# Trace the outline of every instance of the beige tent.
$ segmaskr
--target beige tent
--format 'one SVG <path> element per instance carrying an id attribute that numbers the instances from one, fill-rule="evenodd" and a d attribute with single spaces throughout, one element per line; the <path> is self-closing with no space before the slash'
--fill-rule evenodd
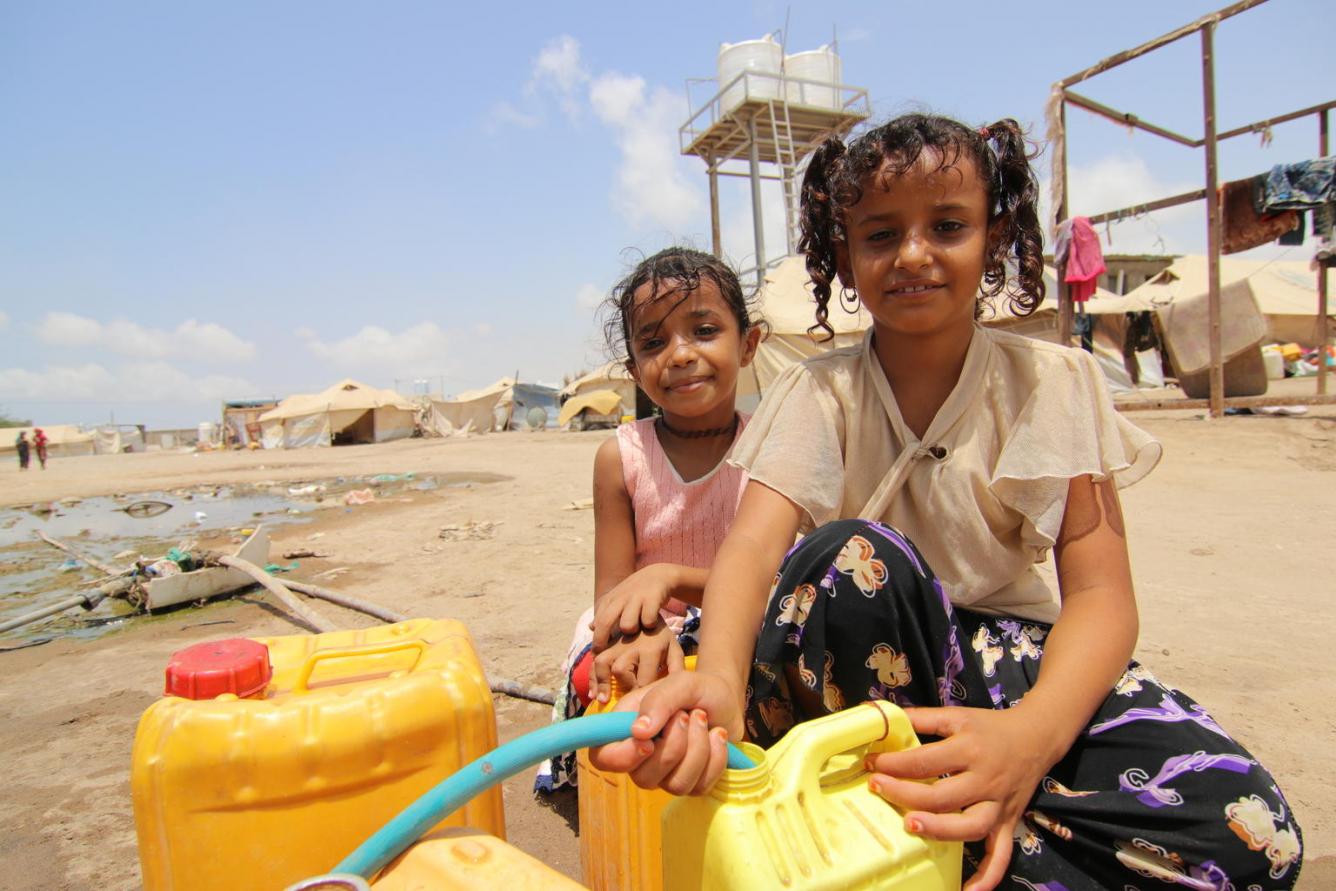
<path id="1" fill-rule="evenodd" d="M 1317 346 L 1320 333 L 1317 317 L 1316 275 L 1306 261 L 1250 260 L 1221 257 L 1220 273 L 1222 289 L 1243 281 L 1266 321 L 1265 342 L 1298 343 L 1307 349 Z M 1170 266 L 1126 296 L 1159 311 L 1163 321 L 1175 300 L 1207 293 L 1207 258 L 1203 255 L 1190 255 L 1176 259 Z"/>
<path id="2" fill-rule="evenodd" d="M 566 384 L 559 392 L 558 397 L 561 403 L 561 412 L 558 418 L 558 426 L 565 427 L 569 421 L 582 411 L 599 416 L 594 420 L 615 424 L 621 417 L 634 415 L 636 407 L 636 385 L 624 363 L 619 361 L 612 361 Z M 577 399 L 588 394 L 613 392 L 620 398 L 617 405 L 608 407 L 606 411 L 595 411 L 593 406 L 581 403 L 579 408 L 572 409 L 568 407 Z M 601 405 L 610 405 L 607 396 L 600 396 Z"/>
<path id="3" fill-rule="evenodd" d="M 565 401 L 561 407 L 557 423 L 559 427 L 565 427 L 579 417 L 579 422 L 571 429 L 586 429 L 590 423 L 616 425 L 623 415 L 623 397 L 618 392 L 611 390 L 591 390 L 572 397 Z"/>
<path id="4" fill-rule="evenodd" d="M 555 414 L 557 390 L 537 383 L 518 382 L 512 377 L 504 377 L 485 388 L 463 392 L 451 400 L 432 400 L 429 417 L 425 426 L 429 431 L 442 436 L 465 431 L 483 433 L 529 423 L 528 414 L 534 407 L 543 408 L 551 419 Z"/>
<path id="5" fill-rule="evenodd" d="M 92 455 L 96 453 L 96 435 L 92 432 L 84 432 L 76 425 L 52 425 L 41 427 L 48 439 L 48 457 L 59 458 Z M 0 428 L 0 452 L 15 453 L 17 436 L 22 432 L 26 433 L 28 441 L 32 444 L 34 427 Z"/>
<path id="6" fill-rule="evenodd" d="M 816 306 L 803 256 L 788 256 L 766 272 L 764 285 L 756 295 L 756 309 L 769 326 L 769 335 L 760 345 L 751 367 L 743 370 L 739 380 L 738 395 L 740 407 L 750 411 L 759 401 L 759 397 L 786 368 L 823 352 L 859 343 L 865 330 L 871 325 L 871 317 L 860 305 L 855 313 L 846 312 L 840 304 L 837 291 L 830 302 L 828 322 L 836 333 L 832 339 L 823 341 L 817 338 L 825 334 L 818 329 L 813 335 L 807 330 L 815 324 Z"/>
<path id="7" fill-rule="evenodd" d="M 374 388 L 352 380 L 345 380 L 320 393 L 295 395 L 281 401 L 276 408 L 259 416 L 265 448 L 291 448 L 353 443 L 381 442 L 411 436 L 413 432 L 416 408 L 413 402 L 394 391 Z"/>

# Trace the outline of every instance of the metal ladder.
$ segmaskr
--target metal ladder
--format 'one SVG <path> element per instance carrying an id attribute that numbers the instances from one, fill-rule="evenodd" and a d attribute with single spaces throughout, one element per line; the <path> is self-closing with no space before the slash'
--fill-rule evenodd
<path id="1" fill-rule="evenodd" d="M 801 182 L 798 174 L 799 158 L 795 149 L 786 95 L 783 99 L 769 100 L 771 129 L 778 163 L 780 167 L 785 213 L 786 256 L 796 253 L 801 233 L 799 218 L 801 191 Z M 781 81 L 781 88 L 787 90 L 787 84 Z"/>

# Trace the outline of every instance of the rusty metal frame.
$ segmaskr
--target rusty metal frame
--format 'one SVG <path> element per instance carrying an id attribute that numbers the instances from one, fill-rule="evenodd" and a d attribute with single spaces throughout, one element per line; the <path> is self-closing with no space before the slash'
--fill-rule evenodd
<path id="1" fill-rule="evenodd" d="M 1217 147 L 1219 141 L 1262 131 L 1273 125 L 1316 115 L 1319 124 L 1318 157 L 1329 154 L 1329 111 L 1336 107 L 1336 99 L 1221 132 L 1216 127 L 1214 70 L 1214 31 L 1220 22 L 1259 5 L 1267 0 L 1241 0 L 1142 44 L 1103 59 L 1092 66 L 1054 84 L 1059 125 L 1055 133 L 1054 176 L 1062 191 L 1055 212 L 1055 224 L 1068 217 L 1068 183 L 1066 133 L 1066 108 L 1070 104 L 1121 125 L 1135 128 L 1188 147 L 1205 149 L 1205 188 L 1088 217 L 1093 225 L 1205 199 L 1207 206 L 1207 240 L 1210 362 L 1209 379 L 1210 391 L 1208 400 L 1166 400 L 1155 402 L 1119 403 L 1120 410 L 1208 407 L 1212 417 L 1222 416 L 1225 408 L 1275 404 L 1270 398 L 1225 398 L 1220 336 L 1220 253 L 1221 219 L 1218 188 Z M 1204 133 L 1201 139 L 1185 136 L 1071 91 L 1070 87 L 1194 33 L 1200 34 Z M 1277 400 L 1284 404 L 1336 404 L 1336 396 L 1328 396 L 1326 354 L 1331 339 L 1327 286 L 1327 267 L 1320 265 L 1317 274 L 1319 363 L 1315 396 Z M 1073 312 L 1064 270 L 1058 269 L 1059 340 L 1066 345 L 1071 341 Z"/>

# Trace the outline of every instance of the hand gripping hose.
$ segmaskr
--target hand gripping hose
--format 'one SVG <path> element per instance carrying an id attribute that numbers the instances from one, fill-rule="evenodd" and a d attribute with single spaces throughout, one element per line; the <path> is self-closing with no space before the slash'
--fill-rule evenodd
<path id="1" fill-rule="evenodd" d="M 638 715 L 633 710 L 588 716 L 562 721 L 523 735 L 465 766 L 424 794 L 375 833 L 339 864 L 332 872 L 356 874 L 369 879 L 444 818 L 475 796 L 525 768 L 565 752 L 616 742 L 630 737 L 632 723 Z M 751 759 L 729 742 L 727 766 L 731 769 L 747 769 L 755 766 Z"/>

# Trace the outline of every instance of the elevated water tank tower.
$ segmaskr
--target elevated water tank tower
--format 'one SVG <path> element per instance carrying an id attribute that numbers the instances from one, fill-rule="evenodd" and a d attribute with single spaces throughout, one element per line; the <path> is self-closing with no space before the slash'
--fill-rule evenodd
<path id="1" fill-rule="evenodd" d="M 784 195 L 786 255 L 796 252 L 799 234 L 800 167 L 809 154 L 831 135 L 843 136 L 871 114 L 866 89 L 841 84 L 841 61 L 834 45 L 787 55 L 782 44 L 769 34 L 761 39 L 721 45 L 717 60 L 717 78 L 691 79 L 686 83 L 691 116 L 679 130 L 681 153 L 698 156 L 705 162 L 710 184 L 711 226 L 714 254 L 722 255 L 718 193 L 718 176 L 741 176 L 750 178 L 756 263 L 742 273 L 754 273 L 758 287 L 763 282 L 767 261 L 761 206 L 761 181 L 779 180 Z M 712 85 L 714 93 L 700 105 L 694 101 L 693 87 L 703 83 Z"/>

